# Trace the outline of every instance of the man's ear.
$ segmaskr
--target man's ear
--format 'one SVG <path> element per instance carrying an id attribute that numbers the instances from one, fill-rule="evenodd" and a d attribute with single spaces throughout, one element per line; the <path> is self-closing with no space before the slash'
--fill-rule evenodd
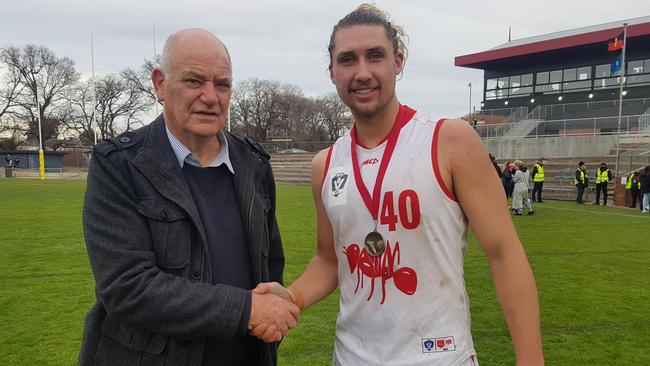
<path id="1" fill-rule="evenodd" d="M 404 55 L 402 52 L 398 52 L 395 56 L 395 61 L 396 71 L 395 75 L 399 75 L 403 72 L 404 62 Z"/>
<path id="2" fill-rule="evenodd" d="M 156 67 L 152 70 L 151 79 L 155 90 L 158 101 L 165 101 L 164 85 L 165 81 L 165 76 L 163 72 L 160 68 Z"/>

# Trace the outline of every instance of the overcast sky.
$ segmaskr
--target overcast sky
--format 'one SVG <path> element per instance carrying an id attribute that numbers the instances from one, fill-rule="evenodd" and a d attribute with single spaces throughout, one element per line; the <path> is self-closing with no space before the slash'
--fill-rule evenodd
<path id="1" fill-rule="evenodd" d="M 58 56 L 68 56 L 74 60 L 78 71 L 87 76 L 91 70 L 90 33 L 94 34 L 95 73 L 99 75 L 116 72 L 128 67 L 137 67 L 153 55 L 153 23 L 155 27 L 156 49 L 160 52 L 167 36 L 177 30 L 188 27 L 204 27 L 219 36 L 228 46 L 233 60 L 235 81 L 253 77 L 276 80 L 296 85 L 307 95 L 321 95 L 335 91 L 325 71 L 328 61 L 326 49 L 332 27 L 342 17 L 361 3 L 339 0 L 320 1 L 294 0 L 250 1 L 246 0 L 216 1 L 182 0 L 178 1 L 124 0 L 0 0 L 0 47 L 33 43 L 49 46 Z M 409 38 L 409 55 L 404 76 L 398 83 L 398 96 L 401 102 L 435 116 L 456 117 L 467 113 L 469 106 L 468 82 L 472 82 L 472 103 L 478 107 L 482 94 L 482 71 L 455 67 L 454 56 L 483 51 L 506 42 L 510 25 L 513 40 L 563 30 L 650 15 L 650 0 L 629 0 L 617 2 L 599 2 L 591 0 L 497 1 L 378 0 L 374 3 L 390 13 L 392 20 L 404 26 Z"/>

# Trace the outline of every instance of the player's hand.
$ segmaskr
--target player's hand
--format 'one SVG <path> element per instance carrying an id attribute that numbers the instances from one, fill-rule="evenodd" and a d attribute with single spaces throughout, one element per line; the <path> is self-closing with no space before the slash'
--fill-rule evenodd
<path id="1" fill-rule="evenodd" d="M 300 311 L 296 305 L 291 302 L 291 300 L 287 300 L 268 291 L 262 294 L 254 290 L 252 294 L 252 300 L 251 313 L 248 327 L 251 334 L 266 342 L 277 342 L 287 335 L 289 330 L 296 326 Z"/>

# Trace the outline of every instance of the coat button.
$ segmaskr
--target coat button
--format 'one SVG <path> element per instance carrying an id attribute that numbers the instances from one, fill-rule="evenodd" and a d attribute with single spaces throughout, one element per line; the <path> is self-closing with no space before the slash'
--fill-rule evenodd
<path id="1" fill-rule="evenodd" d="M 127 143 L 131 142 L 131 138 L 127 136 L 122 136 L 124 137 L 120 137 L 119 140 L 122 143 Z"/>
<path id="2" fill-rule="evenodd" d="M 164 209 L 161 214 L 162 218 L 166 221 L 168 220 L 168 214 Z"/>
<path id="3" fill-rule="evenodd" d="M 191 278 L 192 280 L 196 282 L 196 281 L 200 280 L 201 276 L 200 272 L 197 271 L 197 272 L 192 273 Z"/>

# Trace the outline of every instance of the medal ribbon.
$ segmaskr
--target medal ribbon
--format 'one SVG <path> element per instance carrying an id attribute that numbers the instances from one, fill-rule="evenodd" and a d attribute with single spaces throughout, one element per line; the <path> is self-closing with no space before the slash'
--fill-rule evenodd
<path id="1" fill-rule="evenodd" d="M 390 160 L 394 151 L 401 129 L 406 123 L 412 119 L 416 111 L 406 106 L 400 105 L 400 107 L 394 123 L 392 129 L 382 143 L 387 139 L 387 145 L 383 153 L 374 186 L 372 198 L 362 179 L 356 148 L 357 143 L 356 130 L 354 124 L 350 133 L 351 139 L 351 155 L 354 175 L 357 188 L 365 204 L 376 223 L 379 213 L 379 209 L 382 183 Z"/>

